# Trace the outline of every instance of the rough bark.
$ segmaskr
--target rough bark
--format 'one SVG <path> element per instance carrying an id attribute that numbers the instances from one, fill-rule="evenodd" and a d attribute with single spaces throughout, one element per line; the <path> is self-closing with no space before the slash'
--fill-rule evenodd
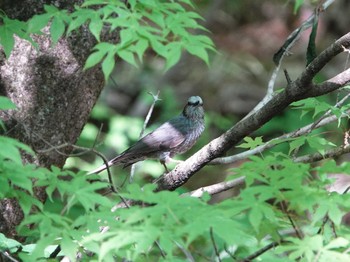
<path id="1" fill-rule="evenodd" d="M 23 161 L 34 163 L 41 166 L 48 167 L 54 165 L 62 167 L 66 159 L 66 155 L 60 154 L 53 150 L 41 153 L 41 150 L 67 143 L 74 144 L 79 136 L 92 108 L 96 101 L 104 85 L 104 79 L 100 68 L 96 67 L 87 71 L 83 71 L 83 66 L 91 48 L 96 42 L 88 30 L 82 29 L 66 39 L 61 39 L 54 47 L 46 34 L 34 37 L 39 46 L 38 50 L 26 41 L 16 38 L 15 46 L 10 57 L 6 60 L 3 52 L 0 48 L 0 94 L 8 97 L 16 104 L 17 109 L 0 113 L 0 117 L 5 123 L 7 130 L 6 135 L 16 138 L 32 147 L 36 153 L 36 157 L 23 156 Z M 9 17 L 24 21 L 43 10 L 43 4 L 52 4 L 63 9 L 69 9 L 78 1 L 49 1 L 27 0 L 25 1 L 5 1 L 0 3 L 0 7 Z M 0 202 L 0 232 L 10 237 L 16 236 L 15 226 L 19 224 L 23 217 L 17 202 L 11 199 Z M 45 200 L 44 189 L 36 189 L 39 200 Z M 69 153 L 72 148 L 62 148 L 62 152 Z"/>

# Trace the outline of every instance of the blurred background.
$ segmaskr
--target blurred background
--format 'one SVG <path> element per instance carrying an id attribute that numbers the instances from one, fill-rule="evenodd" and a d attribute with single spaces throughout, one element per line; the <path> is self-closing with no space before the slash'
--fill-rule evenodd
<path id="1" fill-rule="evenodd" d="M 99 99 L 77 144 L 91 148 L 99 133 L 95 148 L 110 159 L 123 151 L 139 138 L 144 119 L 153 101 L 152 97 L 148 92 L 156 94 L 159 89 L 161 100 L 156 103 L 146 133 L 154 129 L 170 118 L 180 113 L 190 95 L 200 95 L 203 99 L 206 112 L 206 130 L 195 146 L 189 152 L 176 158 L 185 159 L 209 142 L 223 133 L 249 112 L 265 95 L 268 82 L 275 67 L 272 57 L 283 44 L 289 34 L 313 13 L 319 1 L 305 1 L 301 8 L 295 13 L 295 1 L 279 0 L 193 0 L 197 10 L 204 18 L 202 24 L 209 30 L 208 35 L 215 43 L 218 53 L 210 53 L 210 67 L 197 58 L 184 52 L 179 64 L 164 73 L 164 60 L 149 51 L 144 60 L 144 64 L 136 68 L 117 59 L 116 68 Z M 321 15 L 317 35 L 317 51 L 320 52 L 338 38 L 349 31 L 350 19 L 350 0 L 337 0 Z M 284 111 L 252 136 L 263 136 L 264 141 L 312 122 L 312 115 L 301 118 L 301 111 L 289 109 Z M 207 166 L 199 172 L 180 190 L 185 191 L 223 181 L 227 176 L 232 174 L 231 168 L 241 163 L 228 166 Z M 310 30 L 307 30 L 293 48 L 290 55 L 283 61 L 282 68 L 287 69 L 292 80 L 296 78 L 304 69 L 306 64 L 306 51 Z M 157 161 L 148 160 L 137 164 L 134 182 L 142 184 L 150 182 L 163 173 L 164 169 Z M 65 167 L 88 171 L 102 164 L 102 160 L 92 153 L 80 158 L 69 158 Z M 343 70 L 347 63 L 347 57 L 344 53 L 323 70 L 317 81 L 324 80 Z M 337 129 L 336 125 L 321 130 L 337 144 L 341 143 L 343 132 L 346 126 Z M 113 167 L 114 182 L 118 186 L 128 179 L 130 168 Z M 282 70 L 276 82 L 275 89 L 284 88 L 286 83 Z M 321 99 L 335 101 L 337 94 L 332 94 Z M 234 148 L 226 154 L 230 155 L 240 152 L 241 148 Z M 288 145 L 282 145 L 275 149 L 288 152 Z"/>

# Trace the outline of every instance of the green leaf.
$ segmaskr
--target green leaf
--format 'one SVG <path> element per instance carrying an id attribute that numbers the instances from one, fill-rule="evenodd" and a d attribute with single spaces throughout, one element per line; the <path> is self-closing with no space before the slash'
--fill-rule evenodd
<path id="1" fill-rule="evenodd" d="M 341 224 L 343 216 L 344 216 L 344 212 L 339 208 L 337 203 L 335 203 L 335 205 L 329 207 L 328 215 L 331 221 L 337 226 L 339 226 Z"/>
<path id="2" fill-rule="evenodd" d="M 84 9 L 78 8 L 75 12 L 71 14 L 71 17 L 72 19 L 68 25 L 67 34 L 67 35 L 78 28 L 90 19 L 91 19 L 96 16 L 96 11 L 94 10 L 88 9 Z"/>
<path id="3" fill-rule="evenodd" d="M 339 238 L 334 239 L 328 244 L 324 247 L 328 249 L 333 249 L 337 248 L 346 247 L 349 245 L 349 240 L 342 237 L 337 237 Z"/>
<path id="4" fill-rule="evenodd" d="M 8 164 L 4 170 L 7 174 L 12 173 L 12 174 L 9 178 L 12 184 L 17 186 L 28 191 L 32 194 L 33 193 L 32 186 L 33 188 L 33 183 L 31 179 L 25 172 L 26 170 L 22 167 L 18 165 L 12 165 Z M 28 199 L 28 195 L 26 194 L 24 195 L 27 196 L 23 198 L 24 200 Z"/>
<path id="5" fill-rule="evenodd" d="M 138 67 L 138 66 L 135 60 L 134 54 L 126 49 L 122 49 L 122 50 L 117 51 L 117 55 L 122 58 L 122 59 L 130 64 L 136 66 L 134 67 Z"/>
<path id="6" fill-rule="evenodd" d="M 169 69 L 177 63 L 180 59 L 182 51 L 182 47 L 181 43 L 175 42 L 173 43 L 169 43 L 171 44 L 167 45 L 168 50 L 165 57 L 166 59 L 166 65 L 165 70 L 167 70 Z"/>
<path id="7" fill-rule="evenodd" d="M 307 236 L 306 235 L 303 239 L 291 238 L 286 239 L 292 242 L 290 243 L 285 245 L 281 245 L 276 248 L 276 250 L 277 254 L 281 254 L 285 252 L 288 252 L 290 260 L 291 259 L 293 259 L 293 261 L 302 257 L 307 261 L 314 261 L 318 259 L 317 255 L 319 251 L 323 248 L 323 236 L 319 235 L 316 235 L 311 237 Z"/>
<path id="8" fill-rule="evenodd" d="M 299 137 L 295 139 L 291 142 L 289 144 L 289 148 L 290 146 L 289 153 L 287 154 L 291 154 L 294 150 L 298 149 L 305 144 L 306 138 L 304 136 L 300 136 L 302 137 Z"/>
<path id="9" fill-rule="evenodd" d="M 157 39 L 150 39 L 151 45 L 151 46 L 156 53 L 166 58 L 167 58 L 168 54 L 168 51 L 166 47 Z"/>
<path id="10" fill-rule="evenodd" d="M 0 96 L 0 110 L 4 110 L 15 109 L 16 107 L 16 106 L 9 98 L 2 96 Z"/>
<path id="11" fill-rule="evenodd" d="M 23 144 L 16 140 L 12 138 L 8 137 L 0 136 L 0 147 L 4 150 L 0 150 L 0 158 L 7 159 L 11 160 L 18 164 L 22 164 L 22 161 L 19 149 L 25 150 L 28 153 L 33 155 L 34 153 L 31 148 L 24 144 Z"/>
<path id="12" fill-rule="evenodd" d="M 107 54 L 107 50 L 98 50 L 100 51 L 96 51 L 89 55 L 89 56 L 86 61 L 84 66 L 84 70 L 88 69 L 94 66 L 100 62 L 102 61 L 103 57 Z"/>
<path id="13" fill-rule="evenodd" d="M 251 224 L 256 232 L 259 232 L 260 225 L 262 221 L 263 217 L 263 214 L 258 206 L 254 206 L 249 213 L 249 220 Z"/>
<path id="14" fill-rule="evenodd" d="M 60 10 L 56 7 L 53 5 L 44 5 L 44 9 L 47 13 L 51 14 L 55 14 L 55 15 L 60 13 Z"/>
<path id="15" fill-rule="evenodd" d="M 105 80 L 107 81 L 114 68 L 115 64 L 115 53 L 113 52 L 108 52 L 108 53 L 105 59 L 103 60 L 102 65 L 102 70 L 104 74 Z"/>
<path id="16" fill-rule="evenodd" d="M 309 41 L 308 44 L 306 58 L 307 56 L 307 65 L 308 65 L 317 57 L 316 48 L 316 37 L 317 33 L 318 23 L 319 12 L 316 12 L 314 18 L 312 29 L 309 37 Z"/>
<path id="17" fill-rule="evenodd" d="M 333 143 L 329 141 L 322 137 L 314 136 L 310 135 L 306 137 L 306 139 L 307 143 L 311 146 L 309 147 L 316 149 L 319 153 L 323 155 L 325 152 L 327 148 L 326 146 L 330 146 L 334 147 L 337 146 Z"/>
<path id="18" fill-rule="evenodd" d="M 65 29 L 65 24 L 63 20 L 59 16 L 55 16 L 52 21 L 51 23 L 50 32 L 53 43 L 54 44 L 56 44 L 60 38 L 61 38 L 64 33 Z"/>
<path id="19" fill-rule="evenodd" d="M 209 65 L 209 59 L 208 54 L 205 48 L 200 46 L 190 45 L 186 45 L 185 47 L 187 51 L 191 54 L 196 56 L 201 59 L 208 65 Z"/>
<path id="20" fill-rule="evenodd" d="M 143 56 L 145 52 L 149 45 L 148 41 L 146 39 L 142 38 L 140 38 L 140 39 L 135 45 L 135 52 L 137 53 L 138 57 L 141 62 L 143 61 Z"/>
<path id="21" fill-rule="evenodd" d="M 89 28 L 91 32 L 99 43 L 100 39 L 100 35 L 103 27 L 103 22 L 99 16 L 97 15 L 95 15 L 93 19 L 92 18 L 89 24 Z"/>
<path id="22" fill-rule="evenodd" d="M 295 15 L 303 4 L 304 2 L 304 0 L 295 0 L 294 9 L 294 13 Z"/>
<path id="23" fill-rule="evenodd" d="M 12 30 L 8 30 L 10 29 L 5 25 L 1 25 L 3 26 L 0 26 L 0 42 L 4 49 L 5 54 L 7 58 L 9 57 L 14 46 L 14 34 Z"/>
<path id="24" fill-rule="evenodd" d="M 115 49 L 115 45 L 109 43 L 101 42 L 94 46 L 93 50 L 95 50 L 88 58 L 85 64 L 84 69 L 85 70 L 94 66 L 98 63 L 102 61 L 103 57 L 107 56 L 109 53 L 113 53 L 114 54 L 116 47 Z"/>
<path id="25" fill-rule="evenodd" d="M 60 245 L 64 254 L 72 261 L 75 261 L 78 250 L 76 241 L 73 241 L 70 236 L 65 234 L 62 238 Z"/>
<path id="26" fill-rule="evenodd" d="M 135 37 L 136 35 L 134 30 L 132 29 L 125 29 L 120 32 L 120 46 L 124 48 L 129 45 L 136 40 Z"/>
<path id="27" fill-rule="evenodd" d="M 51 17 L 51 14 L 43 13 L 45 14 L 36 15 L 31 18 L 28 22 L 28 32 L 31 33 L 40 33 L 43 28 L 47 25 Z"/>
<path id="28" fill-rule="evenodd" d="M 39 200 L 34 197 L 31 196 L 26 193 L 19 191 L 17 191 L 19 202 L 24 214 L 27 215 L 32 211 L 33 206 L 35 206 L 41 210 L 43 209 L 43 205 Z"/>
<path id="29" fill-rule="evenodd" d="M 245 137 L 243 140 L 246 142 L 244 143 L 243 143 L 237 146 L 237 147 L 242 148 L 246 148 L 253 149 L 263 144 L 264 144 L 261 136 L 259 137 L 254 138 L 254 139 L 250 137 Z"/>
<path id="30" fill-rule="evenodd" d="M 318 114 L 323 113 L 327 111 L 333 107 L 331 105 L 316 98 L 308 98 L 303 100 L 292 103 L 292 106 L 296 107 L 296 109 L 303 110 L 302 116 L 301 117 L 307 113 L 312 112 L 314 112 L 313 117 L 316 117 Z"/>
<path id="31" fill-rule="evenodd" d="M 0 233 L 0 252 L 10 251 L 12 254 L 12 252 L 16 252 L 18 249 L 18 248 L 22 247 L 21 243 L 13 239 L 7 238 L 4 234 Z"/>
<path id="32" fill-rule="evenodd" d="M 157 10 L 151 13 L 146 13 L 145 16 L 156 24 L 162 28 L 165 27 L 165 23 L 164 16 L 162 13 L 163 12 L 158 12 Z"/>

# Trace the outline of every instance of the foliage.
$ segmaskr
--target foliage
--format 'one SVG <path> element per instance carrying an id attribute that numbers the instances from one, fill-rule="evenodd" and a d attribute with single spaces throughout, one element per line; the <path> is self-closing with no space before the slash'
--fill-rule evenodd
<path id="1" fill-rule="evenodd" d="M 340 261 L 347 261 L 350 257 L 347 251 L 350 232 L 341 222 L 344 214 L 349 208 L 349 195 L 330 194 L 325 188 L 331 181 L 327 175 L 331 173 L 350 174 L 350 166 L 347 162 L 339 166 L 333 161 L 326 162 L 322 165 L 315 167 L 308 164 L 294 162 L 289 156 L 281 153 L 268 153 L 263 156 L 252 156 L 249 161 L 232 170 L 235 175 L 231 179 L 244 174 L 246 178 L 246 188 L 242 189 L 238 197 L 227 199 L 215 204 L 209 204 L 210 196 L 205 194 L 201 199 L 181 195 L 178 191 L 172 192 L 165 191 L 154 193 L 155 185 L 149 184 L 142 187 L 136 184 L 131 184 L 116 194 L 104 196 L 97 191 L 109 187 L 107 182 L 89 182 L 100 178 L 96 176 L 87 176 L 83 173 L 75 173 L 61 170 L 55 167 L 50 170 L 22 164 L 19 149 L 32 153 L 28 147 L 12 139 L 1 137 L 1 146 L 10 149 L 1 155 L 2 185 L 1 198 L 17 198 L 26 217 L 18 228 L 20 235 L 28 237 L 24 244 L 0 234 L 0 251 L 16 254 L 23 260 L 30 261 L 49 257 L 59 245 L 61 249 L 59 256 L 67 256 L 74 261 L 78 252 L 83 260 L 113 261 L 117 258 L 135 261 L 156 260 L 163 255 L 165 261 L 184 261 L 189 254 L 196 260 L 202 257 L 215 258 L 214 243 L 222 259 L 232 256 L 242 259 L 272 241 L 280 243 L 279 247 L 263 255 L 270 261 L 274 260 L 278 261 L 281 256 L 293 260 L 301 257 L 303 261 L 326 260 L 333 256 Z M 33 192 L 34 186 L 45 186 L 49 198 L 44 205 L 35 199 Z M 241 148 L 253 149 L 262 143 L 261 136 L 254 139 L 247 137 Z M 282 232 L 290 229 L 302 231 L 304 236 L 301 240 L 296 236 L 284 236 Z M 3 109 L 14 108 L 8 100 L 1 98 Z M 115 204 L 123 205 L 123 201 L 128 201 L 128 206 L 116 208 Z M 300 139 L 291 140 L 291 145 Z M 313 179 L 316 173 L 319 179 Z M 337 232 L 337 237 L 333 236 L 333 232 Z M 324 223 L 326 216 L 329 222 Z"/>
<path id="2" fill-rule="evenodd" d="M 181 194 L 181 190 L 154 192 L 155 184 L 139 185 L 135 183 L 110 193 L 110 185 L 98 175 L 87 176 L 84 172 L 65 171 L 53 166 L 49 169 L 22 163 L 21 153 L 35 155 L 30 147 L 12 138 L 0 136 L 0 156 L 0 199 L 12 198 L 17 200 L 23 211 L 24 218 L 18 229 L 19 236 L 26 237 L 24 241 L 17 241 L 0 234 L 0 252 L 7 253 L 24 261 L 34 261 L 47 259 L 57 251 L 59 257 L 66 256 L 73 261 L 79 256 L 83 261 L 112 261 L 119 260 L 142 261 L 180 261 L 205 259 L 213 261 L 219 257 L 222 261 L 233 259 L 241 260 L 272 243 L 277 247 L 262 254 L 260 258 L 266 261 L 327 261 L 332 260 L 349 261 L 350 230 L 341 222 L 350 207 L 349 195 L 326 191 L 333 181 L 328 174 L 350 175 L 350 163 L 337 164 L 334 160 L 326 160 L 318 165 L 294 161 L 299 152 L 324 153 L 338 144 L 340 139 L 332 139 L 314 129 L 304 134 L 283 139 L 268 140 L 264 135 L 244 138 L 238 148 L 252 150 L 270 143 L 274 146 L 287 143 L 288 149 L 284 152 L 273 148 L 269 151 L 247 158 L 238 166 L 232 169 L 228 182 L 244 174 L 246 185 L 234 196 L 212 204 L 210 195 L 204 194 L 200 199 Z M 167 69 L 178 62 L 183 49 L 201 58 L 208 64 L 207 51 L 214 47 L 208 37 L 191 34 L 193 29 L 204 29 L 196 22 L 200 17 L 187 9 L 191 5 L 190 1 L 128 1 L 128 6 L 122 1 L 89 0 L 70 13 L 52 6 L 45 6 L 45 13 L 35 16 L 27 23 L 9 19 L 2 14 L 3 24 L 0 28 L 0 40 L 8 58 L 14 45 L 14 34 L 31 41 L 30 33 L 39 33 L 49 22 L 52 43 L 56 45 L 61 38 L 86 25 L 98 42 L 85 65 L 86 69 L 101 63 L 106 80 L 113 69 L 115 56 L 119 57 L 133 65 L 137 65 L 136 58 L 141 62 L 146 50 L 150 47 L 159 55 L 165 57 Z M 292 108 L 303 119 L 307 118 L 315 123 L 324 115 L 331 114 L 337 116 L 339 128 L 343 119 L 348 119 L 349 105 L 335 106 L 331 102 L 309 97 L 293 104 Z M 124 139 L 131 122 L 135 129 L 128 133 L 130 139 L 137 139 L 141 121 L 124 117 L 110 120 L 110 130 Z M 106 27 L 110 33 L 117 29 L 120 34 L 120 40 L 117 44 L 101 41 L 101 33 Z M 48 199 L 44 205 L 35 198 L 35 187 L 45 187 Z M 0 97 L 0 110 L 15 110 L 14 104 L 6 98 Z M 116 141 L 109 133 L 107 140 L 113 141 L 115 148 L 127 147 L 127 139 Z M 96 136 L 98 131 L 91 126 L 87 126 L 81 138 Z M 296 1 L 296 11 L 304 1 Z M 106 111 L 100 112 L 103 117 Z"/>
<path id="3" fill-rule="evenodd" d="M 223 257 L 228 255 L 225 250 L 229 249 L 237 258 L 243 258 L 268 242 L 266 236 L 277 242 L 284 240 L 283 245 L 269 255 L 277 259 L 280 254 L 288 254 L 289 258 L 304 257 L 306 261 L 312 261 L 317 257 L 325 261 L 332 253 L 344 261 L 350 257 L 345 251 L 349 245 L 345 239 L 350 237 L 348 230 L 341 225 L 341 217 L 349 207 L 349 195 L 329 194 L 324 187 L 330 182 L 327 177 L 328 172 L 350 173 L 350 167 L 348 163 L 338 166 L 332 161 L 315 169 L 308 164 L 295 163 L 286 155 L 277 154 L 264 157 L 252 157 L 250 161 L 233 170 L 237 175 L 245 174 L 247 186 L 237 198 L 230 198 L 214 205 L 208 204 L 209 196 L 205 195 L 201 199 L 181 196 L 178 192 L 153 192 L 155 185 L 146 185 L 142 188 L 133 183 L 118 194 L 125 199 L 142 203 L 142 205 L 133 205 L 127 208 L 119 208 L 111 213 L 112 206 L 121 201 L 117 193 L 106 198 L 95 191 L 109 186 L 103 182 L 88 182 L 98 177 L 88 177 L 81 173 L 75 174 L 52 167 L 51 171 L 44 169 L 35 170 L 32 166 L 17 164 L 18 173 L 29 178 L 21 183 L 11 177 L 5 176 L 14 173 L 3 168 L 5 179 L 1 185 L 9 185 L 8 190 L 4 190 L 1 197 L 16 197 L 25 211 L 25 218 L 19 229 L 20 234 L 28 237 L 26 243 L 20 243 L 2 236 L 0 244 L 1 250 L 16 253 L 25 261 L 34 261 L 41 257 L 47 257 L 59 243 L 62 254 L 74 260 L 78 251 L 84 260 L 97 259 L 103 261 L 112 261 L 116 257 L 136 261 L 145 259 L 154 260 L 163 253 L 168 261 L 185 260 L 184 249 L 197 259 L 201 256 L 214 258 L 213 246 L 210 235 L 212 233 L 217 247 Z M 44 205 L 35 202 L 30 188 L 34 186 L 45 186 L 50 200 Z M 296 237 L 283 237 L 279 232 L 290 229 L 289 216 L 303 231 L 305 236 L 301 241 Z M 325 215 L 332 222 L 339 237 L 335 239 L 329 230 L 321 234 L 315 233 L 322 227 Z M 1 161 L 8 166 L 15 161 L 7 159 Z M 313 180 L 311 174 L 316 172 L 320 180 Z M 313 214 L 306 223 L 304 213 Z M 37 210 L 34 214 L 29 212 L 34 204 Z M 95 255 L 84 252 L 84 248 L 90 251 Z M 35 178 L 35 182 L 31 182 L 30 177 Z M 288 202 L 288 210 L 283 207 Z M 101 233 L 101 228 L 108 229 Z"/>
<path id="4" fill-rule="evenodd" d="M 194 34 L 194 30 L 206 30 L 197 21 L 203 18 L 187 8 L 194 8 L 190 0 L 164 2 L 159 0 L 146 1 L 142 0 L 121 1 L 87 0 L 80 6 L 75 6 L 74 11 L 61 10 L 52 5 L 44 5 L 44 14 L 37 14 L 26 23 L 18 20 L 12 20 L 2 14 L 1 17 L 3 24 L 0 28 L 0 43 L 4 48 L 6 56 L 9 57 L 14 45 L 14 34 L 35 44 L 30 35 L 35 34 L 43 34 L 45 28 L 49 23 L 52 45 L 56 45 L 61 37 L 67 36 L 83 27 L 87 27 L 97 42 L 86 62 L 84 68 L 88 69 L 100 63 L 106 80 L 108 79 L 115 65 L 115 58 L 117 57 L 137 67 L 138 61 L 142 62 L 145 51 L 150 48 L 158 55 L 163 56 L 166 62 L 165 69 L 167 70 L 179 61 L 183 49 L 200 58 L 208 64 L 209 63 L 208 50 L 214 51 L 214 45 L 210 38 L 204 35 Z M 116 38 L 118 33 L 118 41 L 108 42 L 101 39 Z"/>

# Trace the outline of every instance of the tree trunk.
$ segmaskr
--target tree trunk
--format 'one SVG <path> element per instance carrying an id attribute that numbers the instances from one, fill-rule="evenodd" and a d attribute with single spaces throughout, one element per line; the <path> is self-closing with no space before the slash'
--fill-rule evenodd
<path id="1" fill-rule="evenodd" d="M 15 45 L 10 57 L 6 60 L 2 49 L 0 49 L 0 94 L 8 97 L 16 104 L 17 109 L 4 112 L 0 112 L 0 117 L 5 123 L 7 130 L 6 135 L 13 137 L 31 146 L 36 153 L 36 157 L 23 156 L 24 163 L 33 163 L 45 167 L 55 166 L 62 167 L 72 148 L 66 147 L 59 150 L 65 154 L 60 154 L 54 150 L 42 151 L 65 143 L 74 144 L 79 136 L 84 125 L 104 85 L 103 75 L 99 67 L 83 72 L 83 65 L 95 41 L 93 37 L 88 30 L 82 29 L 65 39 L 61 39 L 54 47 L 46 34 L 34 37 L 39 46 L 36 50 L 29 42 L 16 38 Z M 43 9 L 43 4 L 51 4 L 51 1 L 25 0 L 27 1 L 5 1 L 0 4 L 0 8 L 11 18 L 25 21 Z M 10 237 L 16 236 L 15 226 L 21 222 L 23 215 L 17 202 L 11 198 L 0 202 L 0 232 Z M 54 1 L 56 6 L 62 9 L 70 9 L 77 1 L 63 1 Z M 42 201 L 46 200 L 44 189 L 36 189 L 37 197 Z"/>

